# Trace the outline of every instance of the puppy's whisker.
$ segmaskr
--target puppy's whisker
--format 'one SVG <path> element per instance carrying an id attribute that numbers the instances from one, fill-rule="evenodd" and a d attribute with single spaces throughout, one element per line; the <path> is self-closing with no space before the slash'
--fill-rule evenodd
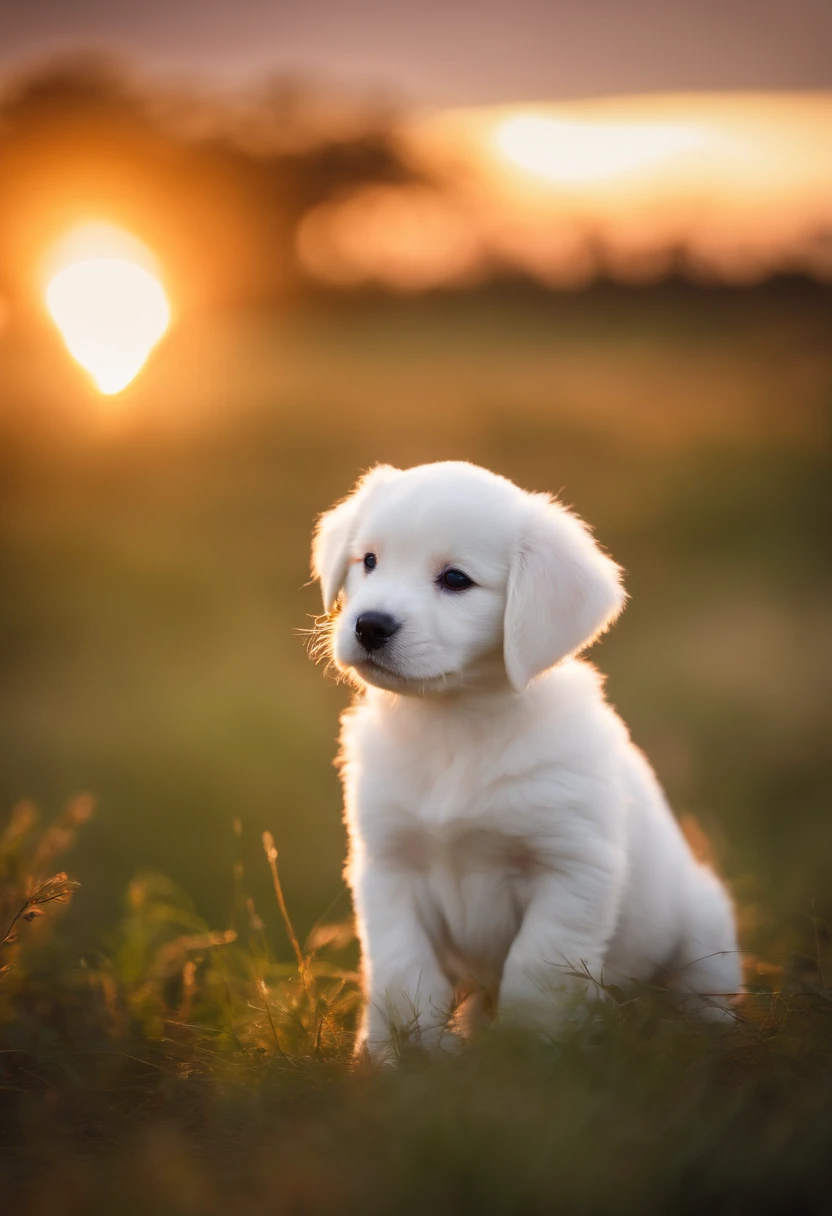
<path id="1" fill-rule="evenodd" d="M 311 659 L 317 664 L 326 661 L 332 665 L 332 646 L 335 623 L 337 618 L 330 613 L 312 618 L 313 624 L 311 628 L 303 628 L 296 630 L 299 635 L 306 638 L 306 648 Z"/>

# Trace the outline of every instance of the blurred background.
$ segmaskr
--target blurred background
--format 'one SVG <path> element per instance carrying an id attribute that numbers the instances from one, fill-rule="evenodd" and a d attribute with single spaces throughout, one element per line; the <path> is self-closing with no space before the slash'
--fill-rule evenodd
<path id="1" fill-rule="evenodd" d="M 333 758 L 338 715 L 348 696 L 307 659 L 302 634 L 320 607 L 307 570 L 312 521 L 371 464 L 467 458 L 574 505 L 628 573 L 629 609 L 592 657 L 608 675 L 608 692 L 653 762 L 678 812 L 697 817 L 741 901 L 747 945 L 805 938 L 812 908 L 832 920 L 830 780 L 830 431 L 832 399 L 832 8 L 818 0 L 540 4 L 533 0 L 405 6 L 315 0 L 298 7 L 149 0 L 137 7 L 92 0 L 33 1 L 6 9 L 0 51 L 0 755 L 0 817 L 30 798 L 49 816 L 83 790 L 98 803 L 67 866 L 84 883 L 63 927 L 78 950 L 95 949 L 116 919 L 125 886 L 137 869 L 159 869 L 184 886 L 212 925 L 228 923 L 238 818 L 251 887 L 266 891 L 260 833 L 275 833 L 286 894 L 301 933 L 322 913 L 349 912 L 340 872 L 345 848 Z"/>

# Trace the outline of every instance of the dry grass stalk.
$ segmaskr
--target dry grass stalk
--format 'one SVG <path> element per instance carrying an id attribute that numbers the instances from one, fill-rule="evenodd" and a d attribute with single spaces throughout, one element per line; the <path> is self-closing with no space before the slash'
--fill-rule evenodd
<path id="1" fill-rule="evenodd" d="M 298 967 L 302 977 L 305 975 L 306 962 L 288 912 L 277 868 L 278 851 L 275 845 L 272 834 L 268 831 L 264 831 L 262 838 L 264 848 L 271 872 L 276 897 L 288 936 L 296 956 Z"/>
<path id="2" fill-rule="evenodd" d="M 66 903 L 80 886 L 78 882 L 68 879 L 66 872 L 60 872 L 49 878 L 33 882 L 29 886 L 28 894 L 9 924 L 3 937 L 0 941 L 0 950 L 16 943 L 18 936 L 16 926 L 21 922 L 31 922 L 44 915 L 42 905 L 53 903 Z M 10 969 L 10 965 L 6 965 L 0 971 L 0 980 Z"/>

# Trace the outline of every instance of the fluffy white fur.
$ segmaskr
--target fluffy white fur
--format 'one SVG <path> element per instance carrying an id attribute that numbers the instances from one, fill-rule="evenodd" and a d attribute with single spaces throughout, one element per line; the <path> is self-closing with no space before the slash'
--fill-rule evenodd
<path id="1" fill-rule="evenodd" d="M 498 996 L 498 1015 L 552 1033 L 599 992 L 594 981 L 623 985 L 661 977 L 679 992 L 679 1002 L 707 1017 L 729 1018 L 729 997 L 740 990 L 740 964 L 731 901 L 716 875 L 694 859 L 649 764 L 606 699 L 595 668 L 573 658 L 617 617 L 625 601 L 618 568 L 597 546 L 584 524 L 550 497 L 526 493 L 502 477 L 468 464 L 448 462 L 401 470 L 379 465 L 318 523 L 312 562 L 328 612 L 341 605 L 332 627 L 332 658 L 361 689 L 342 719 L 342 770 L 350 848 L 347 875 L 354 897 L 363 954 L 366 1007 L 359 1040 L 376 1058 L 389 1055 L 394 1037 L 404 1031 L 431 1047 L 447 1034 L 449 1012 L 456 1007 L 455 1031 L 464 1035 Z M 402 625 L 382 648 L 368 655 L 356 634 L 356 619 L 368 610 L 388 613 Z M 464 571 L 476 585 L 450 592 L 437 581 L 449 566 Z M 364 567 L 368 552 L 377 558 L 374 570 Z"/>

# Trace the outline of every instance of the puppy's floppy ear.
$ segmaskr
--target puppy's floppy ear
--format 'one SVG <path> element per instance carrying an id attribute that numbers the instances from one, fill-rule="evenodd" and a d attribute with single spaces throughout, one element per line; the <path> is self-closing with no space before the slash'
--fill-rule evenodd
<path id="1" fill-rule="evenodd" d="M 320 581 L 325 611 L 330 612 L 337 599 L 345 580 L 350 558 L 349 550 L 357 524 L 360 512 L 366 505 L 372 491 L 382 484 L 389 482 L 400 470 L 388 465 L 377 465 L 358 480 L 348 496 L 318 518 L 312 548 L 312 572 L 314 577 Z"/>
<path id="2" fill-rule="evenodd" d="M 504 628 L 504 659 L 509 682 L 520 692 L 532 678 L 587 645 L 613 622 L 624 606 L 626 595 L 620 582 L 620 568 L 601 551 L 582 521 L 545 495 L 533 495 L 526 527 L 511 565 Z"/>

